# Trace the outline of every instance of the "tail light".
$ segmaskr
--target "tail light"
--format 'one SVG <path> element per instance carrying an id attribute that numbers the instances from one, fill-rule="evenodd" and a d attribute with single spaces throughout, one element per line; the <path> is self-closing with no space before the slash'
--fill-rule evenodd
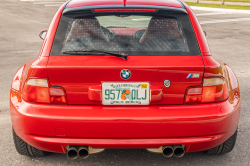
<path id="1" fill-rule="evenodd" d="M 53 87 L 49 86 L 48 80 L 43 78 L 29 78 L 26 82 L 24 86 L 22 96 L 25 101 L 27 101 L 37 103 L 57 104 L 67 104 L 66 98 L 66 94 L 63 88 L 57 87 Z"/>
<path id="2" fill-rule="evenodd" d="M 229 95 L 226 83 L 225 82 L 224 78 L 220 77 L 218 78 L 204 78 L 202 86 L 188 88 L 185 95 L 185 99 L 184 104 L 193 104 L 208 103 L 219 102 L 223 101 L 227 99 Z"/>

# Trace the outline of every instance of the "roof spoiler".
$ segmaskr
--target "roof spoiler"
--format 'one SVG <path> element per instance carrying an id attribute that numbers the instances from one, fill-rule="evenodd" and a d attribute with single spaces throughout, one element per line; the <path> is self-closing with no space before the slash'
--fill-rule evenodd
<path id="1" fill-rule="evenodd" d="M 112 14 L 117 13 L 117 14 L 122 13 L 124 14 L 124 12 L 131 14 L 139 14 L 137 13 L 150 14 L 155 13 L 159 15 L 165 15 L 169 13 L 173 14 L 174 13 L 178 13 L 187 14 L 187 13 L 186 9 L 182 8 L 178 8 L 165 6 L 160 6 L 140 5 L 126 5 L 126 7 L 125 7 L 122 5 L 111 5 L 113 6 L 107 5 L 102 5 L 100 6 L 85 6 L 81 7 L 71 8 L 64 9 L 63 13 L 63 17 L 64 16 L 71 18 L 84 17 L 95 15 L 100 15 L 112 13 Z"/>

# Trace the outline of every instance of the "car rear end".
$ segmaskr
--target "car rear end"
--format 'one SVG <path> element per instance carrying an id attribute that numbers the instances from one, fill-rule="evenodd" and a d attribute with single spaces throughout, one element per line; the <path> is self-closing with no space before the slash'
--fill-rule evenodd
<path id="1" fill-rule="evenodd" d="M 19 88 L 13 83 L 11 93 L 11 111 L 13 127 L 19 137 L 29 144 L 41 150 L 62 153 L 81 148 L 90 150 L 94 153 L 106 148 L 145 148 L 154 152 L 166 152 L 180 148 L 179 158 L 182 153 L 206 150 L 219 145 L 232 136 L 236 129 L 238 124 L 240 105 L 239 89 L 234 87 L 229 80 L 234 78 L 225 65 L 208 57 L 209 51 L 193 14 L 187 6 L 179 1 L 161 2 L 161 6 L 154 4 L 143 4 L 139 1 L 127 1 L 125 5 L 118 1 L 112 6 L 90 5 L 88 0 L 81 3 L 72 1 L 61 7 L 54 19 L 49 30 L 40 54 L 40 58 L 29 63 L 30 69 L 21 69 L 14 79 L 18 77 L 25 77 L 19 84 Z M 113 55 L 111 53 L 122 53 L 128 55 L 128 60 Z M 111 54 L 101 53 L 97 51 L 107 51 Z"/>

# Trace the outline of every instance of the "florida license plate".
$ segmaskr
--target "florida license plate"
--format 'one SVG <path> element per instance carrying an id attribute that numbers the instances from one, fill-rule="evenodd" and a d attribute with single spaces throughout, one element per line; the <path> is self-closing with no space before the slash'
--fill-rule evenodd
<path id="1" fill-rule="evenodd" d="M 106 83 L 102 83 L 102 101 L 103 105 L 149 105 L 150 86 L 148 82 L 125 83 L 114 83 L 104 82 Z"/>

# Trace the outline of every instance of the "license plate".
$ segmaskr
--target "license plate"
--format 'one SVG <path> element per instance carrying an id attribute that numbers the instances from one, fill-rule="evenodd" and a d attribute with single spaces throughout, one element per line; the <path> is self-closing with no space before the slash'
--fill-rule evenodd
<path id="1" fill-rule="evenodd" d="M 125 83 L 110 83 L 104 82 L 106 83 L 102 83 L 102 101 L 103 105 L 149 105 L 149 98 L 150 90 L 150 86 L 148 82 Z"/>

